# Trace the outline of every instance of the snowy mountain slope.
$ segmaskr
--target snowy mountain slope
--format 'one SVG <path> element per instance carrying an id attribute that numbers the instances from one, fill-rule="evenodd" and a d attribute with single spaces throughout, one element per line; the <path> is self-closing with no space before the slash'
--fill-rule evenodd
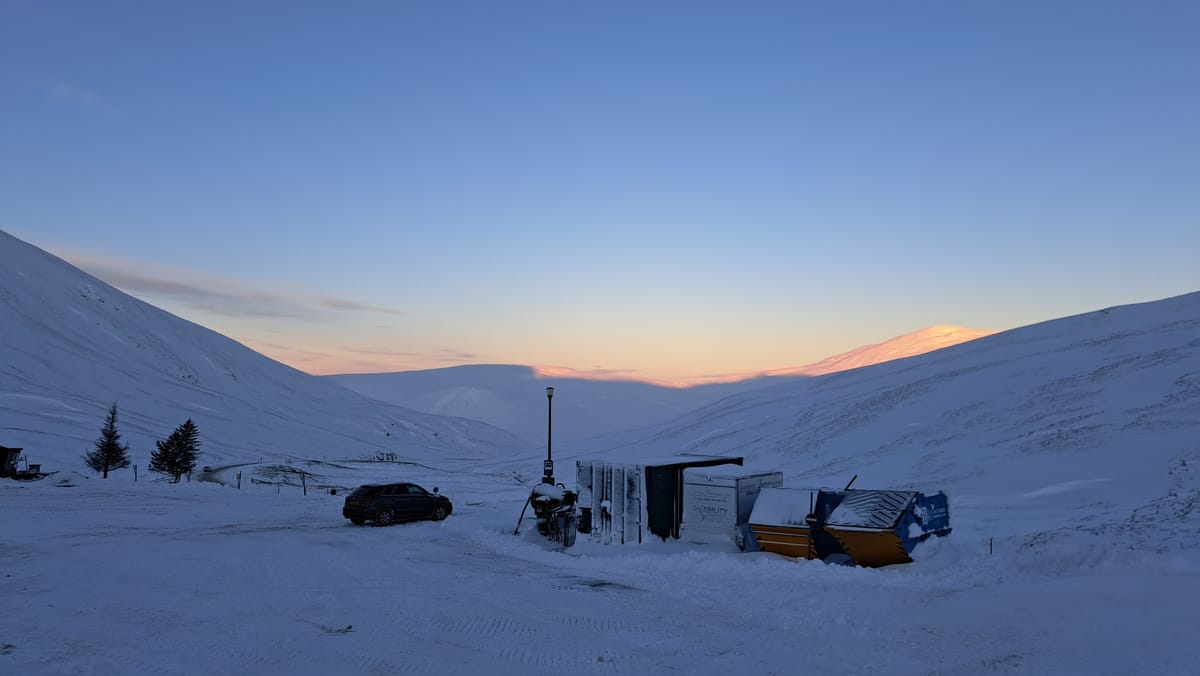
<path id="1" fill-rule="evenodd" d="M 384 404 L 271 360 L 227 338 L 133 298 L 34 247 L 0 231 L 0 354 L 0 445 L 24 447 L 30 459 L 48 469 L 79 466 L 81 456 L 97 436 L 109 403 L 119 402 L 118 428 L 131 448 L 132 460 L 144 466 L 155 443 L 190 416 L 201 432 L 203 465 L 279 456 L 358 458 L 383 450 L 408 455 L 479 458 L 510 452 L 519 443 L 506 432 L 472 421 L 432 416 Z"/>
<path id="2" fill-rule="evenodd" d="M 730 397 L 684 416 L 651 434 L 612 440 L 611 446 L 560 451 L 563 457 L 593 454 L 635 457 L 681 450 L 744 455 L 752 463 L 784 469 L 789 485 L 841 486 L 857 473 L 856 487 L 946 489 L 956 509 L 988 507 L 990 523 L 979 533 L 1012 535 L 1027 540 L 1040 538 L 1045 524 L 1088 532 L 1107 527 L 1127 533 L 1131 541 L 1161 547 L 1195 547 L 1200 540 L 1200 292 L 1154 302 L 1110 308 L 1013 330 L 916 357 L 784 384 Z"/>
<path id="3" fill-rule="evenodd" d="M 509 365 L 471 365 L 429 370 L 378 374 L 346 374 L 325 377 L 371 398 L 432 414 L 458 416 L 482 421 L 502 428 L 531 441 L 544 440 L 546 407 L 544 388 L 550 384 L 557 389 L 554 404 L 554 437 L 565 442 L 582 442 L 623 430 L 640 429 L 668 422 L 676 416 L 732 395 L 777 383 L 779 378 L 826 374 L 928 352 L 994 333 L 990 331 L 937 325 L 874 345 L 861 347 L 806 366 L 772 370 L 740 379 L 685 387 L 672 387 L 644 382 L 588 378 L 569 370 Z"/>
<path id="4" fill-rule="evenodd" d="M 868 366 L 893 360 L 922 354 L 994 334 L 994 331 L 947 325 L 936 325 L 890 339 L 878 344 L 868 345 L 803 366 L 771 370 L 765 373 L 770 376 L 821 375 Z"/>

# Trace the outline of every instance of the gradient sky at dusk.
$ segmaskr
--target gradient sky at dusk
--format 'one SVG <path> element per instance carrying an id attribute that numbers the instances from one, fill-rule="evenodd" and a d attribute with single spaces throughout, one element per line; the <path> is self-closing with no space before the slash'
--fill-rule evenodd
<path id="1" fill-rule="evenodd" d="M 1002 329 L 1119 304 L 1200 290 L 1200 2 L 751 3 L 381 2 L 68 2 L 0 0 L 0 228 L 70 261 L 132 294 L 313 373 L 407 370 L 473 363 L 552 365 L 650 378 L 689 378 L 796 366 L 936 323 Z"/>

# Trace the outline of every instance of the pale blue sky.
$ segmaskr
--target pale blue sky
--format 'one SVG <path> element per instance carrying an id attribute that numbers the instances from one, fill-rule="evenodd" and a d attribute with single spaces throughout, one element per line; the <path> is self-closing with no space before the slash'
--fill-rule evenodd
<path id="1" fill-rule="evenodd" d="M 76 263 L 146 300 L 312 372 L 407 370 L 476 362 L 566 366 L 661 378 L 685 378 L 795 366 L 937 323 L 1003 329 L 1116 304 L 1151 300 L 1200 289 L 1200 2 L 1124 2 L 748 3 L 395 2 L 105 3 L 0 0 L 0 228 Z"/>

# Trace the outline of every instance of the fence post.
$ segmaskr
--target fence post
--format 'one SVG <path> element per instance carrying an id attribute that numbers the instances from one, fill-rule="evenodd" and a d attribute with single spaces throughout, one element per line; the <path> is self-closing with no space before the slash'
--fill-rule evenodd
<path id="1" fill-rule="evenodd" d="M 241 488 L 242 472 L 240 471 L 236 473 L 237 485 L 237 489 L 240 490 Z"/>
<path id="2" fill-rule="evenodd" d="M 302 481 L 303 495 L 307 496 L 306 479 L 306 473 L 302 471 L 301 474 Z"/>
<path id="3" fill-rule="evenodd" d="M 134 477 L 134 481 L 137 482 L 138 471 L 138 467 L 135 463 L 133 466 Z"/>

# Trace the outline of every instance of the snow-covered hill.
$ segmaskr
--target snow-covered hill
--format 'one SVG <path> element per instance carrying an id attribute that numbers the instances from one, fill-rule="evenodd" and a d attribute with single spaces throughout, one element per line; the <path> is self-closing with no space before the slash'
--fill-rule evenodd
<path id="1" fill-rule="evenodd" d="M 119 403 L 118 428 L 131 448 L 131 459 L 145 465 L 156 439 L 162 439 L 187 418 L 194 419 L 201 433 L 203 464 L 290 457 L 360 458 L 383 452 L 477 458 L 511 453 L 519 442 L 505 432 L 474 421 L 427 415 L 378 402 L 264 357 L 234 341 L 133 298 L 45 252 L 0 231 L 0 355 L 0 445 L 25 448 L 30 460 L 48 468 L 76 467 L 98 434 L 108 405 Z"/>
<path id="2" fill-rule="evenodd" d="M 324 377 L 359 393 L 385 402 L 433 414 L 470 418 L 503 428 L 524 439 L 544 445 L 547 432 L 547 403 L 545 387 L 556 387 L 553 402 L 553 434 L 555 442 L 579 442 L 619 431 L 659 424 L 731 394 L 761 387 L 765 381 L 757 380 L 676 388 L 636 381 L 602 380 L 557 375 L 550 378 L 534 367 L 510 365 L 469 365 L 438 369 L 380 374 L 349 374 Z"/>

